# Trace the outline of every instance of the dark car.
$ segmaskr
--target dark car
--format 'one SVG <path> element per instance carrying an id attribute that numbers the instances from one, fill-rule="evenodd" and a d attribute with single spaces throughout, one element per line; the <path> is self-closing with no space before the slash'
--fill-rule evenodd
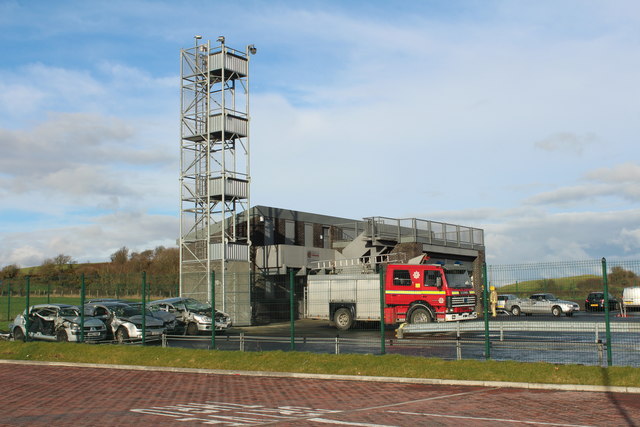
<path id="1" fill-rule="evenodd" d="M 604 292 L 591 292 L 586 298 L 584 305 L 585 307 L 585 311 L 597 311 L 604 310 L 605 306 L 604 296 Z M 616 298 L 609 294 L 609 310 L 617 310 L 620 306 L 620 302 Z"/>

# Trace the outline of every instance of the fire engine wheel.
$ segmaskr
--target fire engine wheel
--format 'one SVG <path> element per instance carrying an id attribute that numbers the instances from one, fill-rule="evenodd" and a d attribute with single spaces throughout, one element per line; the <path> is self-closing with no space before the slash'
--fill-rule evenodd
<path id="1" fill-rule="evenodd" d="M 412 324 L 417 323 L 428 323 L 432 321 L 431 315 L 427 309 L 419 307 L 421 308 L 419 308 L 414 309 L 411 313 L 410 318 L 410 322 L 408 322 Z"/>
<path id="2" fill-rule="evenodd" d="M 198 327 L 196 323 L 189 323 L 186 329 L 186 335 L 197 335 L 198 333 Z"/>
<path id="3" fill-rule="evenodd" d="M 116 335 L 116 341 L 121 344 L 129 340 L 129 334 L 126 328 L 122 327 L 120 327 L 116 332 L 115 337 Z"/>
<path id="4" fill-rule="evenodd" d="M 64 342 L 68 341 L 68 337 L 67 332 L 63 329 L 59 329 L 56 334 L 56 340 L 59 342 Z"/>
<path id="5" fill-rule="evenodd" d="M 342 330 L 346 330 L 350 329 L 353 324 L 353 316 L 351 311 L 347 308 L 341 308 L 335 311 L 334 317 L 334 321 L 337 329 Z"/>

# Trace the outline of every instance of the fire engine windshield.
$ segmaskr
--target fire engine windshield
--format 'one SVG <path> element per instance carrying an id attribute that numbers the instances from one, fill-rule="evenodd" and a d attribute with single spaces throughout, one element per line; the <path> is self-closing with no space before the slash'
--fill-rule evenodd
<path id="1" fill-rule="evenodd" d="M 445 273 L 448 285 L 451 288 L 471 288 L 472 286 L 471 280 L 469 275 L 467 271 L 463 269 L 457 270 L 451 270 L 447 269 Z"/>

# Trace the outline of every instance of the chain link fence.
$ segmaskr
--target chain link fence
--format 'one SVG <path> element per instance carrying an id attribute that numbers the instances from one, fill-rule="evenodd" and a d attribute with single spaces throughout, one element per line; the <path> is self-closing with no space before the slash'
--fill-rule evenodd
<path id="1" fill-rule="evenodd" d="M 434 312 L 408 323 L 409 315 L 400 322 L 389 317 L 392 302 L 384 284 L 403 277 L 387 278 L 385 271 L 350 274 L 326 275 L 340 280 L 340 284 L 329 289 L 318 277 L 311 279 L 296 269 L 279 275 L 229 273 L 223 278 L 213 274 L 204 293 L 208 295 L 216 309 L 228 313 L 234 323 L 229 329 L 215 333 L 165 335 L 160 341 L 161 345 L 209 349 L 251 351 L 285 350 L 329 353 L 397 354 L 452 359 L 480 359 L 529 361 L 606 366 L 640 366 L 640 311 L 623 305 L 622 293 L 625 288 L 640 287 L 640 261 L 608 261 L 596 260 L 486 266 L 479 293 L 452 291 L 450 295 L 438 288 L 451 310 L 450 299 L 478 301 L 478 319 L 446 321 Z M 28 285 L 25 278 L 1 281 L 0 286 L 0 320 L 12 321 L 28 304 L 63 303 L 79 305 L 98 298 L 122 299 L 147 303 L 154 300 L 179 296 L 179 286 L 172 277 L 134 275 L 84 276 L 62 275 L 46 280 L 33 277 Z M 495 287 L 500 298 L 494 318 L 489 302 L 489 287 Z M 407 292 L 415 292 L 410 278 Z M 357 305 L 343 304 L 355 300 Z"/>

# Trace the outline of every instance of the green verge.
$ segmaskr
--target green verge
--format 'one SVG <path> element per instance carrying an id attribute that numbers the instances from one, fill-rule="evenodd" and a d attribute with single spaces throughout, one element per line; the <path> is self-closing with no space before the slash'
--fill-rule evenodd
<path id="1" fill-rule="evenodd" d="M 4 341 L 0 343 L 0 359 L 90 363 L 227 370 L 283 372 L 369 376 L 515 382 L 640 387 L 640 368 L 626 367 L 604 367 L 573 365 L 556 365 L 548 363 L 534 363 L 462 360 L 458 361 L 447 361 L 439 359 L 396 355 L 337 355 L 274 351 L 266 352 L 213 351 L 176 348 L 38 342 L 27 343 Z"/>

